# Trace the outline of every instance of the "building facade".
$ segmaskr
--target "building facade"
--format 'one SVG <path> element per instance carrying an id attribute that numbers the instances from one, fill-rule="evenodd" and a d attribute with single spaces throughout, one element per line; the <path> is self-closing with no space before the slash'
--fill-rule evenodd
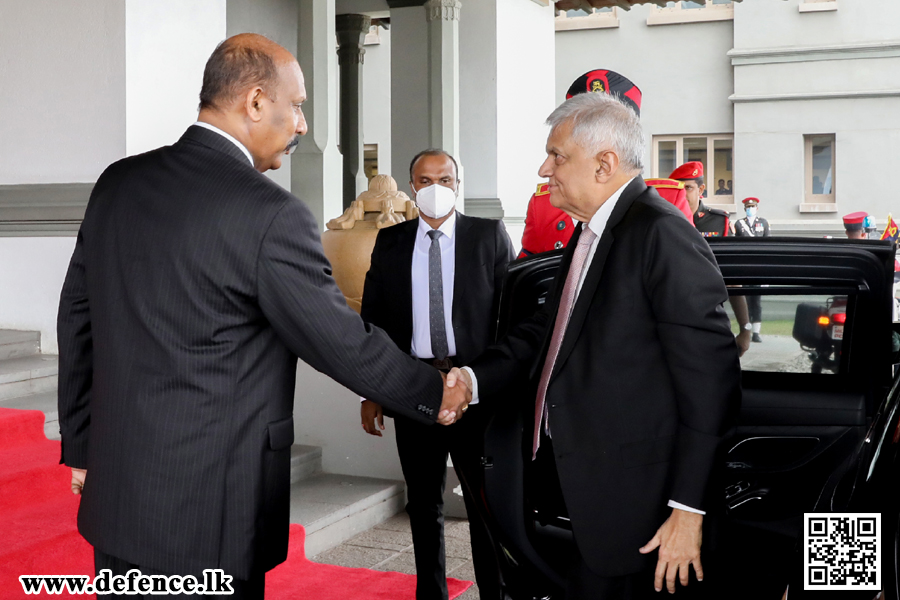
<path id="1" fill-rule="evenodd" d="M 900 65 L 900 4 L 889 0 L 746 0 L 732 3 L 726 0 L 678 1 L 663 7 L 647 5 L 625 10 L 570 11 L 556 19 L 556 96 L 560 100 L 569 84 L 584 71 L 600 67 L 619 71 L 643 90 L 642 118 L 648 138 L 644 175 L 665 177 L 677 165 L 692 159 L 705 163 L 708 204 L 742 216 L 741 199 L 758 196 L 760 215 L 768 219 L 776 235 L 842 235 L 841 214 L 865 210 L 883 227 L 889 213 L 900 211 L 887 182 L 900 167 L 900 88 L 894 76 Z"/>

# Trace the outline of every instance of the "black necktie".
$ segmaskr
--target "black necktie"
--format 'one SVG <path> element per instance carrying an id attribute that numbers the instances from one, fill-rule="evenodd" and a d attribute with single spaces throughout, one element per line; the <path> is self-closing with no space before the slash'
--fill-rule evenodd
<path id="1" fill-rule="evenodd" d="M 431 347 L 435 359 L 444 360 L 449 354 L 444 313 L 443 298 L 443 279 L 441 257 L 441 251 L 439 237 L 443 234 L 437 230 L 430 230 L 427 235 L 431 238 L 431 245 L 429 251 L 429 308 Z"/>

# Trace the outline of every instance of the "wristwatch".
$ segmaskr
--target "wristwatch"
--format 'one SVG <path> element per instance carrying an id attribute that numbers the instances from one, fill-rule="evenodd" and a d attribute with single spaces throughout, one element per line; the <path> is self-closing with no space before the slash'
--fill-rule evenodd
<path id="1" fill-rule="evenodd" d="M 743 330 L 747 331 L 751 331 L 752 329 L 752 325 L 749 321 L 742 326 L 742 327 Z"/>

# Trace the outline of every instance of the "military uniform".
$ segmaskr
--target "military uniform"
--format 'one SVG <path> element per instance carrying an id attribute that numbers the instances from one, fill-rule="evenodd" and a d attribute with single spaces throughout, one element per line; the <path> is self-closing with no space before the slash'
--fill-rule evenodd
<path id="1" fill-rule="evenodd" d="M 755 218 L 751 225 L 749 218 L 744 217 L 735 223 L 735 235 L 746 237 L 764 237 L 770 235 L 770 228 L 766 219 L 759 217 Z"/>
<path id="2" fill-rule="evenodd" d="M 551 205 L 550 201 L 549 184 L 543 183 L 538 186 L 528 205 L 522 242 L 522 249 L 518 258 L 562 248 L 566 246 L 574 231 L 574 223 L 571 217 L 562 210 Z"/>
<path id="3" fill-rule="evenodd" d="M 729 221 L 729 215 L 726 211 L 707 207 L 700 199 L 698 209 L 693 216 L 693 222 L 699 232 L 705 237 L 721 237 L 728 236 L 730 228 Z"/>
<path id="4" fill-rule="evenodd" d="M 752 222 L 749 216 L 736 221 L 734 231 L 736 237 L 764 237 L 770 235 L 770 228 L 767 220 L 754 215 Z M 751 341 L 756 342 L 761 342 L 761 321 L 762 317 L 761 296 L 757 295 L 748 295 L 746 298 L 752 334 Z M 742 201 L 745 209 L 758 206 L 759 202 L 758 198 L 749 197 Z"/>

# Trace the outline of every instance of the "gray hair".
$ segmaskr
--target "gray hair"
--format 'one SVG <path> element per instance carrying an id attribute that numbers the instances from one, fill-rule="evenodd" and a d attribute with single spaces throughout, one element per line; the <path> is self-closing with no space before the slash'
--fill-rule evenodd
<path id="1" fill-rule="evenodd" d="M 547 119 L 546 124 L 551 127 L 551 132 L 565 123 L 571 123 L 572 127 L 571 135 L 577 144 L 593 156 L 607 150 L 615 151 L 623 168 L 630 172 L 639 172 L 643 170 L 644 137 L 639 118 L 634 111 L 614 96 L 601 93 L 586 93 L 577 95 L 566 101 L 554 110 Z"/>

